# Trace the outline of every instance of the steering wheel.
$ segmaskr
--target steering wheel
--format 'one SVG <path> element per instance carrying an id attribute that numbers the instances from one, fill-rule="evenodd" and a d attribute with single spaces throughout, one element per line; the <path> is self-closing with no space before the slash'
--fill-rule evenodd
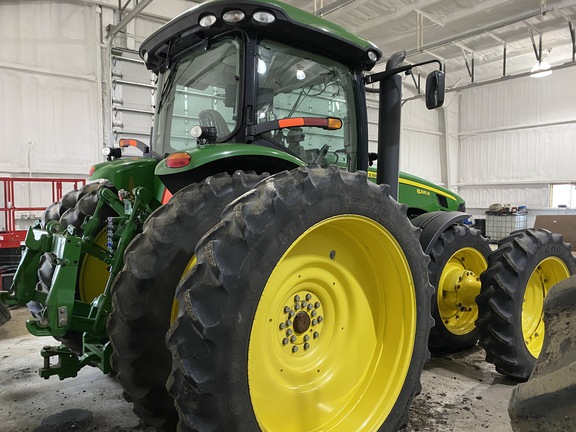
<path id="1" fill-rule="evenodd" d="M 326 144 L 324 144 L 320 150 L 318 154 L 312 163 L 317 164 L 319 164 L 321 160 L 325 157 L 329 149 L 329 146 Z"/>

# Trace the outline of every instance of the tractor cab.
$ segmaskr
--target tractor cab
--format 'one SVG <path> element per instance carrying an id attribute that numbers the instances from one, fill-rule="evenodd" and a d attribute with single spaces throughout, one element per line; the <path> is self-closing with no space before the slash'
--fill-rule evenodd
<path id="1" fill-rule="evenodd" d="M 198 171 L 205 177 L 207 170 L 232 172 L 237 169 L 258 169 L 258 162 L 268 170 L 279 171 L 313 163 L 333 163 L 352 171 L 367 168 L 368 158 L 367 145 L 359 145 L 368 142 L 363 72 L 371 68 L 380 57 L 380 53 L 375 46 L 346 32 L 337 26 L 326 28 L 303 22 L 301 12 L 287 5 L 263 2 L 255 3 L 212 2 L 197 7 L 176 18 L 143 43 L 140 52 L 148 68 L 159 74 L 156 118 L 152 142 L 152 152 L 167 158 L 156 171 L 171 190 L 190 183 L 189 176 Z"/>

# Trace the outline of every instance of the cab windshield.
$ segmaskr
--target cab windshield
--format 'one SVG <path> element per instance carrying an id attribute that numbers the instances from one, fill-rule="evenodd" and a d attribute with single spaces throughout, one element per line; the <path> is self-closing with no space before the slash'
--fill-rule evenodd
<path id="1" fill-rule="evenodd" d="M 163 155 L 195 146 L 198 140 L 190 135 L 191 127 L 198 125 L 216 127 L 218 143 L 228 139 L 237 126 L 239 107 L 240 54 L 240 41 L 231 37 L 212 43 L 208 50 L 203 46 L 195 49 L 183 57 L 170 69 L 160 77 L 158 90 L 160 94 L 157 100 L 159 106 L 156 121 L 153 149 L 156 154 Z"/>
<path id="2" fill-rule="evenodd" d="M 327 130 L 310 127 L 295 127 L 268 134 L 265 138 L 285 147 L 308 163 L 334 163 L 353 169 L 352 164 L 356 162 L 357 135 L 352 76 L 351 70 L 341 64 L 326 58 L 303 51 L 272 41 L 265 40 L 260 43 L 257 61 L 257 75 L 258 87 L 256 121 L 262 123 L 284 118 L 305 117 L 336 117 L 342 120 L 343 128 L 336 130 Z"/>

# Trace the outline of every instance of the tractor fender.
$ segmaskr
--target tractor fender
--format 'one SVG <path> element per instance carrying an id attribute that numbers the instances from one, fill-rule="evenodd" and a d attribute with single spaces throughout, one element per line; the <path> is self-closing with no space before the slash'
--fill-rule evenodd
<path id="1" fill-rule="evenodd" d="M 420 237 L 420 242 L 424 253 L 428 255 L 433 245 L 440 236 L 449 226 L 467 219 L 470 215 L 462 212 L 454 211 L 448 212 L 438 211 L 436 212 L 431 212 L 420 215 L 411 220 L 413 225 L 422 229 L 422 233 Z"/>

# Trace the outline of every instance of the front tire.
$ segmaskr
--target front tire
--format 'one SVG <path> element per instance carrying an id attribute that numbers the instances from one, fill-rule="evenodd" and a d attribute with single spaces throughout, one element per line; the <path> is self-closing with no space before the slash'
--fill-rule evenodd
<path id="1" fill-rule="evenodd" d="M 168 383 L 180 414 L 180 429 L 184 431 L 264 431 L 297 430 L 352 431 L 367 430 L 396 431 L 407 422 L 407 407 L 420 389 L 419 378 L 428 353 L 426 346 L 430 324 L 430 292 L 426 271 L 426 259 L 420 247 L 416 230 L 406 217 L 406 210 L 389 197 L 387 187 L 368 183 L 365 172 L 347 173 L 334 166 L 301 168 L 271 177 L 229 207 L 220 223 L 199 244 L 196 250 L 197 265 L 183 280 L 178 290 L 180 312 L 166 339 L 174 360 L 174 368 Z"/>
<path id="2" fill-rule="evenodd" d="M 520 380 L 527 380 L 531 373 L 542 348 L 544 337 L 543 306 L 545 297 L 552 286 L 576 273 L 576 261 L 572 255 L 569 244 L 563 242 L 562 236 L 543 229 L 528 229 L 515 232 L 500 241 L 497 250 L 489 256 L 488 269 L 481 276 L 482 289 L 477 299 L 479 317 L 476 323 L 480 332 L 480 345 L 486 350 L 486 360 L 494 364 L 498 372 Z"/>

